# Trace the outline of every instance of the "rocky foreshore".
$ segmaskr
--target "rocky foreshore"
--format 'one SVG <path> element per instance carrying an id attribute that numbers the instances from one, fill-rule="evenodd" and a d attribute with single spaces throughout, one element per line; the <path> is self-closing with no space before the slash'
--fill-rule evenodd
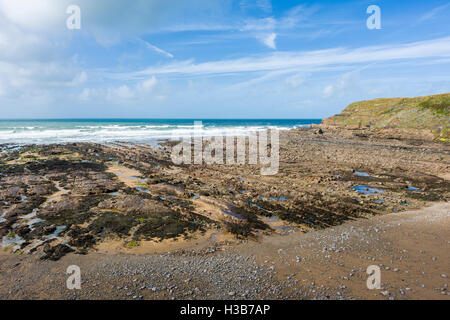
<path id="1" fill-rule="evenodd" d="M 297 246 L 301 240 L 316 246 L 320 235 L 343 235 L 336 231 L 360 223 L 373 223 L 375 217 L 384 217 L 422 209 L 434 203 L 447 203 L 450 196 L 450 144 L 445 141 L 425 139 L 414 136 L 399 136 L 366 128 L 347 129 L 323 127 L 282 132 L 280 138 L 280 167 L 278 175 L 261 176 L 258 165 L 174 165 L 171 160 L 171 143 L 162 143 L 157 147 L 119 143 L 104 145 L 81 143 L 57 145 L 11 147 L 3 146 L 0 155 L 0 234 L 2 241 L 0 298 L 44 298 L 46 294 L 38 292 L 45 279 L 53 279 L 52 270 L 56 270 L 51 298 L 230 298 L 356 298 L 359 294 L 352 293 L 345 284 L 333 287 L 336 283 L 320 288 L 299 280 L 312 279 L 306 270 L 311 269 L 313 260 L 291 254 L 295 263 L 288 275 L 281 276 L 279 271 L 291 263 L 280 264 L 278 255 Z M 64 266 L 77 262 L 89 275 L 89 291 L 70 292 L 62 284 Z M 360 235 L 364 245 L 356 241 L 350 249 L 353 255 L 362 255 L 379 246 L 376 237 Z M 445 224 L 442 232 L 448 236 L 449 207 L 445 206 L 440 217 Z M 447 283 L 436 283 L 440 295 L 445 296 Z M 412 261 L 408 267 L 413 273 L 424 266 Z M 205 284 L 199 270 L 211 276 L 212 282 Z M 17 288 L 12 272 L 20 276 L 22 285 Z M 104 297 L 100 293 L 110 284 L 114 289 Z M 395 248 L 390 244 L 381 249 L 388 255 Z M 300 262 L 309 260 L 309 266 L 295 270 Z M 364 271 L 356 264 L 352 274 Z M 146 283 L 145 276 L 154 277 L 153 283 Z M 324 259 L 322 272 L 330 268 Z M 260 243 L 272 248 L 264 251 Z M 396 297 L 390 292 L 382 297 Z"/>

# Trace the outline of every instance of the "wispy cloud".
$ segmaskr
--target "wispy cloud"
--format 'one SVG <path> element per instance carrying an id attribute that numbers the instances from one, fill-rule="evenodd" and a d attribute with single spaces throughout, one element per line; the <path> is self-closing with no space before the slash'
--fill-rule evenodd
<path id="1" fill-rule="evenodd" d="M 271 13 L 272 11 L 272 7 L 271 0 L 256 0 L 256 3 L 258 7 L 262 10 L 267 13 Z"/>
<path id="2" fill-rule="evenodd" d="M 271 0 L 240 0 L 239 5 L 241 9 L 241 10 L 245 11 L 256 8 L 266 13 L 271 13 L 272 11 L 272 5 Z"/>
<path id="3" fill-rule="evenodd" d="M 423 15 L 419 18 L 419 22 L 422 22 L 427 21 L 432 19 L 436 16 L 438 15 L 445 10 L 450 7 L 450 3 L 447 3 L 447 4 L 439 6 L 431 10 Z"/>
<path id="4" fill-rule="evenodd" d="M 266 17 L 268 18 L 256 19 L 248 19 L 244 22 L 243 26 L 238 29 L 241 31 L 266 31 L 275 29 L 277 22 L 273 17 Z"/>
<path id="5" fill-rule="evenodd" d="M 288 29 L 293 28 L 297 26 L 302 22 L 304 22 L 319 10 L 317 6 L 307 7 L 303 5 L 299 5 L 294 7 L 287 12 L 280 20 L 277 26 L 282 29 Z"/>
<path id="6" fill-rule="evenodd" d="M 231 60 L 223 60 L 200 63 L 195 63 L 191 60 L 177 62 L 154 67 L 150 67 L 141 71 L 121 75 L 125 77 L 135 77 L 137 78 L 160 74 L 197 75 L 227 74 L 249 72 L 271 71 L 295 69 L 303 70 L 307 70 L 318 67 L 333 67 L 337 65 L 354 65 L 360 63 L 385 62 L 398 60 L 430 58 L 437 58 L 450 57 L 450 37 L 432 40 L 403 44 L 395 44 L 383 46 L 370 46 L 353 49 L 347 48 L 334 48 L 326 50 L 314 51 L 279 52 L 267 55 L 261 55 Z M 115 74 L 116 77 L 120 75 Z"/>
<path id="7" fill-rule="evenodd" d="M 147 48 L 157 53 L 165 56 L 170 58 L 174 58 L 173 54 L 170 53 L 154 45 L 153 45 L 146 41 L 141 39 L 139 39 Z"/>

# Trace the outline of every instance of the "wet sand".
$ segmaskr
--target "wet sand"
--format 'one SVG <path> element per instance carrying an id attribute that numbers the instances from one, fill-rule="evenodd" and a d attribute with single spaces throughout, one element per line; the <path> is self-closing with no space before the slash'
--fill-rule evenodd
<path id="1" fill-rule="evenodd" d="M 341 226 L 306 234 L 302 233 L 264 237 L 258 242 L 248 242 L 215 250 L 174 252 L 163 254 L 142 254 L 92 253 L 85 256 L 67 255 L 57 262 L 43 261 L 34 256 L 0 254 L 0 277 L 1 281 L 0 294 L 1 299 L 324 299 L 450 299 L 447 277 L 450 269 L 449 243 L 450 204 L 442 203 L 417 211 L 389 214 L 380 217 L 349 222 Z M 65 281 L 68 276 L 64 274 L 67 267 L 74 264 L 80 266 L 82 273 L 82 289 L 75 291 L 66 289 Z M 368 290 L 366 286 L 366 270 L 369 265 L 377 265 L 381 267 L 382 290 Z"/>

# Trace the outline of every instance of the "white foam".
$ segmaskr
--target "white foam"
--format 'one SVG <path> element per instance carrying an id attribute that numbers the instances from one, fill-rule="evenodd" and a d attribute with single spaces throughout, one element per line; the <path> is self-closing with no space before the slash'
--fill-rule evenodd
<path id="1" fill-rule="evenodd" d="M 0 144 L 44 144 L 57 143 L 80 142 L 91 142 L 104 143 L 117 141 L 121 141 L 143 143 L 160 139 L 181 138 L 192 136 L 195 125 L 172 125 L 168 124 L 154 125 L 142 125 L 100 124 L 98 125 L 81 125 L 68 128 L 55 129 L 55 128 L 34 127 L 31 129 L 23 127 L 10 130 L 0 131 Z M 292 127 L 272 126 L 246 126 L 242 125 L 230 126 L 202 126 L 198 127 L 196 132 L 201 135 L 206 137 L 221 136 L 248 136 L 253 132 L 265 130 L 269 128 L 274 129 L 283 130 L 292 129 Z"/>

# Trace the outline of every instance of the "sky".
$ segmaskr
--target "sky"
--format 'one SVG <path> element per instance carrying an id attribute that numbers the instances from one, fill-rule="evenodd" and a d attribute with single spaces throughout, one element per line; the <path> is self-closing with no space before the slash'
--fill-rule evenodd
<path id="1" fill-rule="evenodd" d="M 344 1 L 235 0 L 0 0 L 0 118 L 299 118 L 323 118 L 338 113 L 352 102 L 383 97 L 408 97 L 450 92 L 450 2 L 441 0 L 379 1 L 348 0 Z M 379 6 L 381 29 L 369 29 L 367 23 L 374 11 L 366 11 L 370 5 Z M 80 9 L 80 28 L 74 28 L 73 12 L 67 9 L 74 5 Z"/>

